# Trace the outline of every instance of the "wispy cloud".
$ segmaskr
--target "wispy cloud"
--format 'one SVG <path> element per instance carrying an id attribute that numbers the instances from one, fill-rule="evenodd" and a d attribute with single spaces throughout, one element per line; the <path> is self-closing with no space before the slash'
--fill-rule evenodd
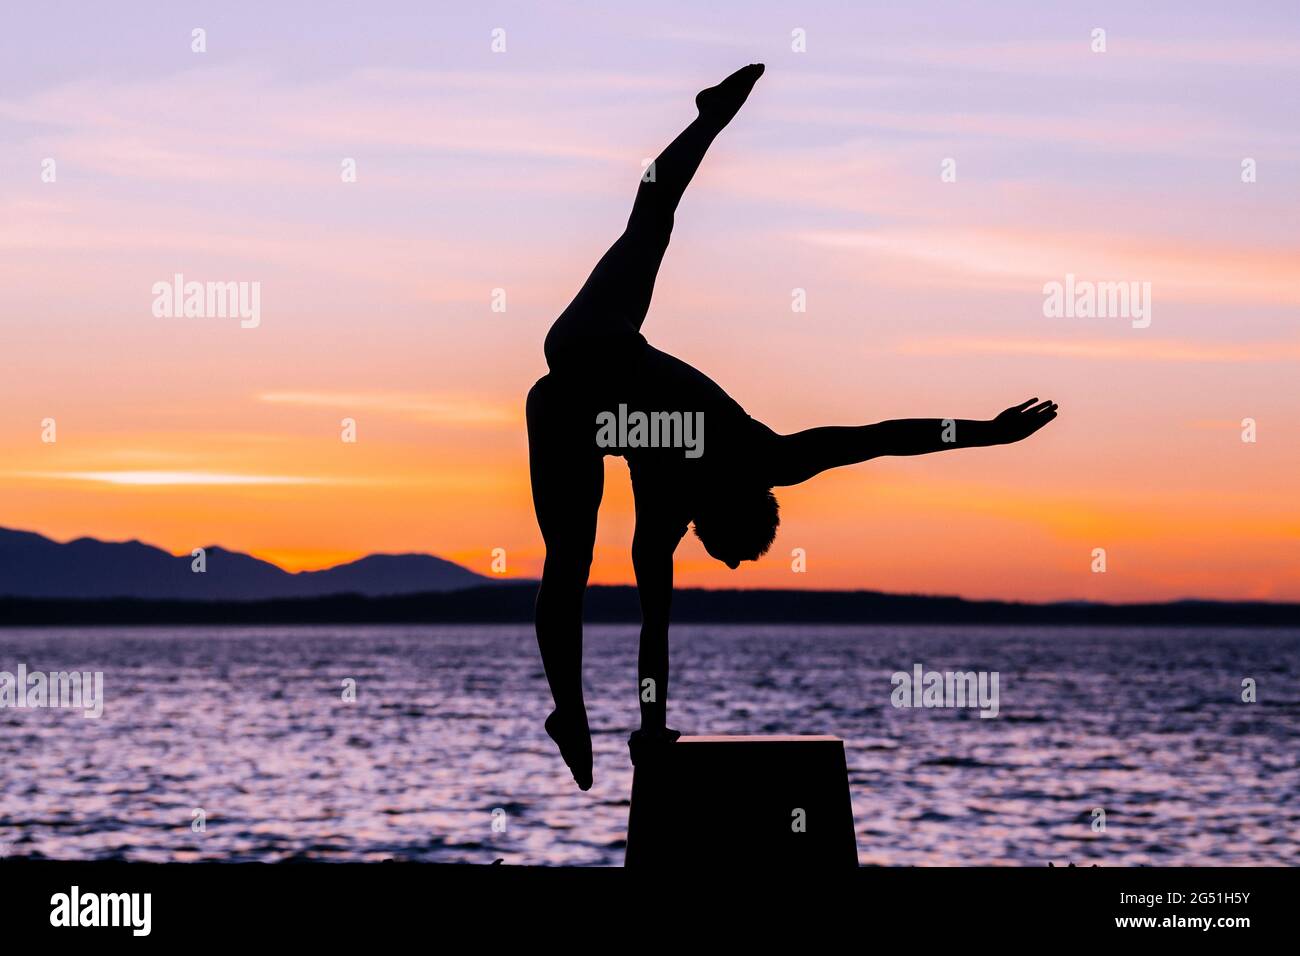
<path id="1" fill-rule="evenodd" d="M 923 64 L 938 67 L 954 67 L 978 72 L 1030 74 L 1035 76 L 1071 74 L 1097 76 L 1099 57 L 1090 50 L 1091 30 L 1082 30 L 1070 39 L 1044 39 L 934 45 L 905 45 L 875 54 L 885 61 L 907 67 Z M 1192 39 L 1151 39 L 1122 30 L 1110 30 L 1107 35 L 1106 68 L 1123 74 L 1148 73 L 1154 68 L 1184 66 L 1200 67 L 1253 65 L 1293 68 L 1300 59 L 1300 45 L 1289 39 L 1216 37 L 1212 40 Z"/>
<path id="2" fill-rule="evenodd" d="M 1112 235 L 1080 231 L 1072 232 L 1027 227 L 1022 229 L 936 228 L 902 228 L 871 230 L 807 230 L 795 234 L 798 241 L 829 249 L 854 250 L 911 261 L 927 268 L 915 278 L 932 284 L 938 275 L 976 277 L 983 283 L 993 280 L 1003 288 L 1038 291 L 1045 282 L 1062 280 L 1068 272 L 1092 281 L 1150 281 L 1156 296 L 1189 301 L 1228 301 L 1290 305 L 1300 303 L 1300 288 L 1295 281 L 1296 250 L 1276 247 L 1254 251 L 1236 245 L 1175 239 L 1151 240 L 1120 239 Z"/>
<path id="3" fill-rule="evenodd" d="M 1155 339 L 1142 336 L 1132 336 L 1123 341 L 1099 340 L 1040 340 L 981 338 L 930 339 L 906 341 L 898 345 L 898 351 L 908 354 L 932 355 L 979 354 L 1002 355 L 1027 355 L 1047 357 L 1113 361 L 1203 362 L 1207 363 L 1288 362 L 1300 359 L 1300 343 L 1194 343 Z"/>
<path id="4" fill-rule="evenodd" d="M 352 483 L 341 479 L 283 475 L 261 475 L 181 471 L 35 471 L 10 473 L 14 477 L 89 482 L 117 485 L 152 486 L 176 486 L 197 485 L 220 486 L 278 485 L 322 485 Z"/>
<path id="5" fill-rule="evenodd" d="M 259 394 L 258 400 L 273 404 L 372 412 L 402 416 L 425 422 L 461 425 L 516 425 L 522 420 L 518 409 L 467 398 L 442 398 L 416 395 L 372 392 L 283 391 Z"/>

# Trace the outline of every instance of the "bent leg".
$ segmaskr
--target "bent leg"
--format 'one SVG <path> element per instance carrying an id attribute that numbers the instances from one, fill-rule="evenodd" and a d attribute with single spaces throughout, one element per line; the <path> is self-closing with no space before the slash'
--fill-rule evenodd
<path id="1" fill-rule="evenodd" d="M 599 348 L 612 340 L 638 335 L 651 303 L 655 280 L 670 239 L 676 208 L 712 142 L 739 110 L 764 68 L 753 64 L 733 74 L 717 86 L 701 92 L 697 97 L 698 117 L 665 148 L 643 175 L 626 229 L 602 257 L 576 296 L 552 327 L 546 342 L 546 354 L 552 368 L 585 345 Z"/>
<path id="2" fill-rule="evenodd" d="M 594 432 L 584 425 L 551 380 L 544 378 L 536 384 L 528 396 L 527 409 L 531 482 L 536 514 L 546 547 L 546 557 L 536 601 L 535 622 L 538 645 L 556 708 L 545 724 L 581 790 L 592 786 L 592 754 L 582 681 L 582 609 L 595 540 L 597 514 L 603 491 L 603 460 L 594 447 Z"/>

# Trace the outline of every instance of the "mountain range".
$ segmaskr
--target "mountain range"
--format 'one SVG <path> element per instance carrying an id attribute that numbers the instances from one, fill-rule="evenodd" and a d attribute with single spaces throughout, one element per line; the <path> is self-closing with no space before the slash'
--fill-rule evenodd
<path id="1" fill-rule="evenodd" d="M 290 572 L 264 560 L 214 545 L 204 548 L 204 572 L 194 572 L 192 555 L 175 556 L 159 548 L 136 541 L 110 542 L 84 537 L 61 544 L 37 533 L 0 528 L 0 596 L 30 598 L 130 598 L 160 600 L 236 601 L 316 597 L 341 594 L 357 594 L 370 597 L 456 590 L 499 582 L 450 561 L 428 554 L 376 554 L 323 570 Z"/>
<path id="2" fill-rule="evenodd" d="M 0 529 L 0 626 L 147 624 L 191 625 L 531 622 L 538 581 L 482 576 L 450 561 L 426 554 L 374 555 L 324 570 L 292 573 L 254 557 L 215 546 L 205 549 L 206 571 L 194 573 L 191 555 L 176 556 L 138 541 L 112 543 L 86 537 L 61 544 L 35 533 Z M 680 588 L 674 593 L 674 622 L 770 624 L 774 623 L 983 625 L 1168 626 L 1228 628 L 1300 627 L 1300 603 L 1191 600 L 1135 604 L 1080 602 L 1030 603 L 965 599 L 949 596 L 793 589 L 719 590 Z M 641 613 L 634 586 L 592 586 L 586 592 L 584 618 L 591 623 L 637 622 Z"/>

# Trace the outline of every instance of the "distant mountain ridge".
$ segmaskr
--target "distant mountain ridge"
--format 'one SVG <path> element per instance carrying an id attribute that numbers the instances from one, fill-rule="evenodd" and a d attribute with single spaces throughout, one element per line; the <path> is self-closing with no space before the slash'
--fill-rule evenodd
<path id="1" fill-rule="evenodd" d="M 428 554 L 374 555 L 321 571 L 291 573 L 253 557 L 217 547 L 206 548 L 207 572 L 192 573 L 190 555 L 176 556 L 137 541 L 112 543 L 84 537 L 62 545 L 35 533 L 0 529 L 0 627 L 132 624 L 211 624 L 522 623 L 532 620 L 538 581 L 492 578 Z M 1112 604 L 1077 601 L 1036 604 L 930 595 L 788 589 L 720 590 L 680 588 L 674 594 L 674 622 L 769 624 L 774 623 L 984 625 L 1169 626 L 1229 628 L 1300 627 L 1300 603 L 1187 599 L 1162 603 Z M 634 586 L 591 586 L 585 595 L 583 616 L 588 623 L 637 622 L 641 613 Z"/>
<path id="2" fill-rule="evenodd" d="M 475 573 L 456 563 L 428 554 L 376 554 L 323 570 L 291 572 L 249 555 L 216 546 L 205 547 L 205 572 L 193 572 L 191 555 L 176 556 L 140 541 L 107 542 L 85 536 L 62 544 L 36 533 L 0 528 L 0 597 L 238 601 L 320 597 L 349 593 L 372 597 L 456 590 L 497 583 L 501 580 Z"/>
<path id="3" fill-rule="evenodd" d="M 946 626 L 1024 626 L 1128 627 L 1171 626 L 1220 629 L 1300 627 L 1300 603 L 1195 601 L 1119 605 L 1081 602 L 1036 604 L 858 591 L 678 589 L 674 594 L 673 622 L 764 626 L 778 624 L 920 624 Z M 369 597 L 353 594 L 320 597 L 243 601 L 0 598 L 0 626 L 221 625 L 318 624 L 322 625 L 524 623 L 532 621 L 538 582 L 514 581 L 445 592 Z M 640 618 L 639 601 L 634 586 L 592 586 L 586 593 L 584 616 L 586 623 L 636 623 Z"/>

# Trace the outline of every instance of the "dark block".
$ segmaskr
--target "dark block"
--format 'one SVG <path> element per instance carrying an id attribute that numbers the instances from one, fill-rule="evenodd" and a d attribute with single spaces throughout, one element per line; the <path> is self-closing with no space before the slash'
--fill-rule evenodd
<path id="1" fill-rule="evenodd" d="M 858 866 L 856 839 L 842 740 L 831 736 L 685 736 L 648 758 L 642 758 L 634 772 L 625 863 L 629 867 L 743 866 L 818 869 L 844 869 Z M 802 810 L 802 833 L 796 826 L 796 810 Z"/>

